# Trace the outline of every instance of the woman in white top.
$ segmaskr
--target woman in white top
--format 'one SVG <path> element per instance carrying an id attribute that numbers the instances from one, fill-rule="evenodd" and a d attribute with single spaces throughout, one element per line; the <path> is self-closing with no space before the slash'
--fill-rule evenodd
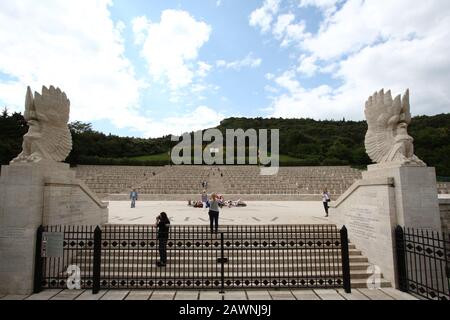
<path id="1" fill-rule="evenodd" d="M 328 189 L 324 189 L 322 194 L 322 198 L 323 204 L 326 214 L 325 218 L 326 217 L 328 217 L 329 202 L 331 201 L 330 196 L 327 190 Z"/>

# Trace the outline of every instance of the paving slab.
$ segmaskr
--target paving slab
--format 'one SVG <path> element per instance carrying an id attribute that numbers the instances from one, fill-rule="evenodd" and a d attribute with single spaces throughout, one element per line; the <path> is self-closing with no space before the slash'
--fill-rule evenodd
<path id="1" fill-rule="evenodd" d="M 28 295 L 5 295 L 7 296 L 3 296 L 0 300 L 23 300 L 30 296 Z"/>
<path id="2" fill-rule="evenodd" d="M 127 295 L 129 294 L 129 290 L 109 290 L 106 294 L 102 296 L 100 300 L 124 300 Z"/>
<path id="3" fill-rule="evenodd" d="M 295 298 L 291 291 L 283 290 L 277 291 L 279 290 L 269 290 L 269 294 L 270 294 L 273 300 L 295 300 Z"/>
<path id="4" fill-rule="evenodd" d="M 200 291 L 199 296 L 199 300 L 223 300 L 223 294 L 221 294 L 217 291 Z"/>
<path id="5" fill-rule="evenodd" d="M 321 300 L 346 300 L 334 289 L 313 289 L 314 292 L 318 295 Z"/>
<path id="6" fill-rule="evenodd" d="M 125 300 L 149 300 L 149 299 L 153 292 L 153 290 L 132 290 L 125 298 Z"/>
<path id="7" fill-rule="evenodd" d="M 40 292 L 40 293 L 33 294 L 26 298 L 25 300 L 48 300 L 60 293 L 60 292 L 64 290 L 61 289 L 48 289 L 50 290 L 45 290 Z"/>
<path id="8" fill-rule="evenodd" d="M 150 300 L 173 300 L 176 293 L 176 291 L 156 290 L 158 291 L 154 291 L 150 298 Z"/>
<path id="9" fill-rule="evenodd" d="M 394 300 L 393 298 L 382 291 L 378 289 L 366 289 L 362 288 L 360 289 L 356 289 L 366 296 L 371 300 Z"/>
<path id="10" fill-rule="evenodd" d="M 313 290 L 291 290 L 292 293 L 297 300 L 320 300 L 320 298 L 315 294 Z"/>
<path id="11" fill-rule="evenodd" d="M 76 300 L 100 300 L 104 294 L 105 295 L 107 292 L 107 290 L 102 290 L 95 294 L 92 293 L 92 290 L 87 290 L 84 292 L 75 299 Z"/>
<path id="12" fill-rule="evenodd" d="M 174 300 L 198 300 L 199 296 L 199 291 L 177 291 Z"/>
<path id="13" fill-rule="evenodd" d="M 344 289 L 337 289 L 338 293 L 346 300 L 369 300 L 369 298 L 360 292 L 355 289 L 353 289 L 352 288 L 351 293 L 346 293 Z"/>
<path id="14" fill-rule="evenodd" d="M 383 288 L 379 290 L 396 300 L 421 300 L 416 297 L 412 295 L 405 292 L 403 292 L 394 288 Z"/>
<path id="15" fill-rule="evenodd" d="M 86 291 L 87 290 L 82 289 L 80 290 L 64 290 L 59 293 L 51 298 L 50 300 L 73 300 L 75 299 Z"/>
<path id="16" fill-rule="evenodd" d="M 291 224 L 325 224 L 330 223 L 328 219 L 324 217 L 323 205 L 321 201 L 247 201 L 243 194 L 242 199 L 247 203 L 247 207 L 222 208 L 219 220 L 219 224 L 242 225 Z M 154 224 L 157 213 L 163 211 L 167 212 L 172 224 L 191 225 L 204 224 L 209 226 L 209 220 L 205 211 L 200 208 L 195 208 L 187 206 L 187 201 L 138 201 L 136 208 L 130 209 L 130 201 L 109 201 L 109 224 L 122 224 L 126 223 L 139 224 Z M 200 201 L 200 194 L 198 198 Z"/>
<path id="17" fill-rule="evenodd" d="M 224 300 L 246 300 L 248 299 L 245 291 L 235 291 L 229 290 L 231 291 L 226 291 L 224 295 Z"/>
<path id="18" fill-rule="evenodd" d="M 272 300 L 272 298 L 268 291 L 266 290 L 247 290 L 246 292 L 249 300 Z"/>

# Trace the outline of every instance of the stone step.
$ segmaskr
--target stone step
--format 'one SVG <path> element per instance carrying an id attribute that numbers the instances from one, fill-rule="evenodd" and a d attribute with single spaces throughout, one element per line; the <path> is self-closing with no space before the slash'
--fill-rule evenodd
<path id="1" fill-rule="evenodd" d="M 101 275 L 101 279 L 127 279 L 131 280 L 172 279 L 206 279 L 215 280 L 221 278 L 220 267 L 216 270 L 192 271 L 181 271 L 171 270 L 169 266 L 163 267 L 156 267 L 156 266 L 145 272 L 138 272 L 112 271 L 102 270 Z M 254 279 L 267 277 L 274 278 L 298 278 L 302 279 L 315 278 L 326 278 L 327 274 L 323 272 L 311 271 L 300 274 L 296 271 L 276 271 L 266 272 L 261 276 L 261 272 L 231 271 L 226 270 L 225 275 L 225 279 Z M 352 280 L 367 280 L 372 274 L 362 270 L 352 270 L 350 276 Z M 91 272 L 81 271 L 80 275 L 82 279 L 84 278 L 88 278 Z M 60 275 L 63 278 L 67 277 L 64 273 Z M 331 272 L 327 275 L 334 276 L 333 272 Z"/>
<path id="2" fill-rule="evenodd" d="M 329 263 L 337 262 L 341 261 L 341 255 L 303 255 L 267 256 L 266 257 L 260 256 L 248 256 L 224 255 L 230 262 L 235 261 L 239 261 L 239 263 L 250 264 L 258 263 L 259 264 L 281 262 L 300 263 L 318 263 L 322 262 Z M 150 255 L 138 255 L 134 256 L 130 255 L 124 256 L 108 256 L 102 255 L 100 259 L 104 262 L 113 263 L 147 263 L 147 261 L 154 259 L 159 258 L 159 254 L 156 252 Z M 182 255 L 170 255 L 169 253 L 168 258 L 177 263 L 183 264 L 192 263 L 206 263 L 217 260 L 221 255 L 206 255 L 202 256 Z M 70 262 L 74 264 L 85 263 L 90 263 L 93 261 L 93 257 L 80 257 L 80 256 L 70 260 Z M 363 262 L 367 262 L 367 258 L 363 256 L 355 255 L 349 257 L 349 261 L 357 263 Z"/>
<path id="3" fill-rule="evenodd" d="M 335 256 L 340 257 L 341 251 L 340 249 L 291 249 L 293 248 L 285 249 L 256 248 L 244 250 L 240 249 L 234 249 L 224 250 L 224 256 L 229 257 L 233 257 L 237 256 L 242 257 L 274 257 L 274 258 L 283 256 L 287 257 L 298 256 L 329 256 L 332 254 Z M 156 245 L 154 248 L 143 250 L 139 249 L 131 250 L 124 249 L 102 250 L 102 257 L 138 257 L 153 256 L 159 254 L 158 248 Z M 206 257 L 210 256 L 215 257 L 220 256 L 220 248 L 206 248 L 202 250 L 180 249 L 173 249 L 167 248 L 167 256 L 180 257 L 184 256 L 197 257 Z M 84 250 L 77 256 L 83 259 L 94 255 L 92 250 Z M 362 255 L 361 250 L 355 249 L 349 249 L 349 256 Z"/>
<path id="4" fill-rule="evenodd" d="M 221 240 L 221 233 L 223 232 L 225 241 L 241 241 L 246 240 L 251 241 L 255 241 L 292 240 L 299 242 L 303 241 L 304 243 L 309 241 L 316 242 L 320 240 L 322 242 L 340 240 L 340 235 L 333 232 L 328 233 L 324 232 L 311 232 L 300 230 L 295 231 L 283 230 L 281 229 L 276 232 L 269 232 L 254 230 L 222 231 L 219 229 L 218 233 L 211 233 L 208 225 L 208 229 L 197 231 L 178 231 L 169 233 L 169 240 L 182 240 L 186 241 L 201 240 Z M 129 240 L 140 241 L 144 240 L 148 241 L 157 239 L 157 234 L 155 230 L 145 230 L 131 229 L 126 232 L 110 230 L 103 232 L 102 240 Z M 67 239 L 77 240 L 75 234 L 73 239 L 69 238 Z M 66 237 L 70 237 L 69 233 Z M 200 208 L 199 210 L 204 210 Z M 93 239 L 93 234 L 91 240 Z"/>
<path id="5" fill-rule="evenodd" d="M 206 241 L 221 241 L 221 232 L 223 232 L 225 241 L 269 241 L 282 241 L 291 240 L 305 243 L 310 241 L 315 242 L 319 241 L 324 242 L 330 241 L 331 242 L 340 241 L 340 234 L 328 233 L 310 232 L 299 230 L 298 231 L 280 230 L 276 232 L 266 232 L 254 230 L 224 231 L 219 230 L 218 233 L 211 233 L 209 227 L 203 231 L 182 231 L 170 232 L 169 237 L 170 241 L 180 240 L 185 241 L 203 240 Z M 140 229 L 131 229 L 127 232 L 111 230 L 103 231 L 102 240 L 139 241 L 146 241 L 157 240 L 157 234 L 155 230 Z M 79 238 L 80 235 L 76 233 L 66 233 L 65 240 L 74 241 L 93 241 L 93 228 L 90 237 L 83 234 L 83 238 Z M 200 208 L 199 210 L 204 210 Z"/>
<path id="6" fill-rule="evenodd" d="M 367 279 L 357 279 L 351 278 L 351 288 L 356 288 L 354 289 L 361 288 L 368 288 L 369 286 Z M 382 288 L 392 287 L 391 283 L 387 280 L 381 277 L 379 285 Z M 372 286 L 372 284 L 369 285 Z"/>
<path id="7" fill-rule="evenodd" d="M 257 272 L 263 272 L 277 270 L 285 271 L 294 270 L 302 273 L 314 270 L 320 272 L 338 272 L 340 267 L 337 261 L 335 265 L 331 263 L 311 264 L 301 264 L 295 265 L 291 263 L 282 263 L 278 264 L 271 263 L 254 265 L 250 264 L 237 264 L 229 262 L 224 265 L 225 270 L 230 271 Z M 128 270 L 137 273 L 145 272 L 155 268 L 155 260 L 148 261 L 148 263 L 110 263 L 102 264 L 101 270 L 114 270 L 114 272 L 125 272 Z M 173 262 L 169 262 L 167 269 L 171 272 L 177 271 L 182 272 L 186 270 L 187 272 L 213 270 L 219 270 L 221 266 L 219 263 L 201 264 L 177 264 Z M 350 263 L 350 270 L 356 270 L 365 271 L 370 267 L 370 263 Z M 92 264 L 81 263 L 76 265 L 80 267 L 81 271 L 90 271 L 92 268 Z"/>

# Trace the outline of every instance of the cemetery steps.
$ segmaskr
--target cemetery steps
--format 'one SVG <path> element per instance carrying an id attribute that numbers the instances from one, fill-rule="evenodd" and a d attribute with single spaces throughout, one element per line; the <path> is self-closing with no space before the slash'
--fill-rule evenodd
<path id="1" fill-rule="evenodd" d="M 342 193 L 357 179 L 361 177 L 360 171 L 347 166 L 341 167 L 280 167 L 277 175 L 269 176 L 261 176 L 259 166 L 188 166 L 141 167 L 123 166 L 93 166 L 81 165 L 76 168 L 77 177 L 82 180 L 95 192 L 101 195 L 113 195 L 112 200 L 127 200 L 130 190 L 135 189 L 142 195 L 198 195 L 201 191 L 201 181 L 208 181 L 208 191 L 213 191 L 228 195 L 320 195 L 325 186 L 332 195 L 338 196 Z"/>
<path id="2" fill-rule="evenodd" d="M 264 279 L 290 282 L 294 279 L 298 281 L 312 279 L 327 279 L 327 275 L 340 274 L 341 250 L 325 245 L 324 233 L 318 232 L 308 232 L 295 225 L 293 230 L 287 230 L 285 240 L 278 238 L 276 246 L 273 244 L 272 231 L 277 226 L 268 226 L 262 233 L 252 234 L 250 229 L 243 225 L 240 230 L 234 227 L 233 235 L 224 233 L 224 257 L 228 260 L 224 265 L 224 281 L 238 281 L 242 284 L 248 281 L 247 288 L 258 288 Z M 219 234 L 211 234 L 207 232 L 201 234 L 183 233 L 172 234 L 167 247 L 167 267 L 157 267 L 155 262 L 159 260 L 158 244 L 154 237 L 142 232 L 142 225 L 131 228 L 107 237 L 101 256 L 101 274 L 104 279 L 120 281 L 126 279 L 128 289 L 132 280 L 131 288 L 139 288 L 139 281 L 170 279 L 175 283 L 180 280 L 195 282 L 207 279 L 212 282 L 221 280 L 221 264 L 217 261 L 221 257 L 220 242 L 220 232 L 226 231 L 224 227 L 219 227 Z M 373 272 L 372 266 L 360 250 L 350 243 L 349 252 L 351 288 L 367 288 Z M 83 254 L 74 257 L 72 263 L 80 267 L 82 276 L 88 274 L 92 268 L 92 253 L 84 250 Z M 392 285 L 381 276 L 380 285 L 385 288 Z M 339 231 L 334 227 L 334 238 L 339 240 Z M 197 226 L 203 230 L 207 231 L 207 226 Z M 259 281 L 259 285 L 254 283 Z"/>
<path id="3" fill-rule="evenodd" d="M 150 167 L 140 166 L 109 166 L 79 165 L 75 169 L 78 178 L 85 182 L 89 188 L 102 197 L 107 197 L 111 200 L 128 200 L 130 191 L 135 188 L 141 196 L 141 200 L 182 200 L 195 199 L 202 190 L 201 181 L 208 181 L 208 192 L 216 192 L 226 195 L 226 198 L 237 199 L 244 195 L 245 200 L 320 200 L 320 195 L 324 188 L 328 189 L 333 198 L 337 198 L 351 186 L 356 180 L 361 178 L 361 171 L 347 166 L 297 167 L 280 167 L 277 175 L 261 176 L 259 167 L 250 165 L 222 166 L 189 166 L 191 165 Z M 438 182 L 437 187 L 438 194 L 448 194 L 450 189 L 450 183 Z"/>

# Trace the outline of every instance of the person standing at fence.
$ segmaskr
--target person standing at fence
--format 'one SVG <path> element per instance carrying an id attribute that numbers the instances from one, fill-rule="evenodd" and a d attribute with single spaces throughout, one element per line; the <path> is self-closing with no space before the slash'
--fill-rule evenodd
<path id="1" fill-rule="evenodd" d="M 159 251 L 160 259 L 161 260 L 156 263 L 158 267 L 162 267 L 166 266 L 167 262 L 167 244 L 169 236 L 170 222 L 165 212 L 161 212 L 159 216 L 156 218 L 156 222 L 155 226 L 157 229 L 157 236 L 159 243 Z"/>
<path id="2" fill-rule="evenodd" d="M 324 189 L 322 195 L 322 200 L 326 215 L 325 217 L 328 217 L 329 202 L 331 201 L 330 195 L 329 194 L 327 190 L 328 189 Z"/>
<path id="3" fill-rule="evenodd" d="M 133 189 L 131 193 L 130 194 L 131 204 L 131 208 L 135 208 L 136 206 L 136 202 L 138 199 L 138 194 L 136 190 L 137 189 Z"/>
<path id="4" fill-rule="evenodd" d="M 210 206 L 209 210 L 210 226 L 211 233 L 215 232 L 216 233 L 218 232 L 218 228 L 219 210 L 219 201 L 218 201 L 216 193 L 211 194 L 211 200 L 209 204 Z"/>

